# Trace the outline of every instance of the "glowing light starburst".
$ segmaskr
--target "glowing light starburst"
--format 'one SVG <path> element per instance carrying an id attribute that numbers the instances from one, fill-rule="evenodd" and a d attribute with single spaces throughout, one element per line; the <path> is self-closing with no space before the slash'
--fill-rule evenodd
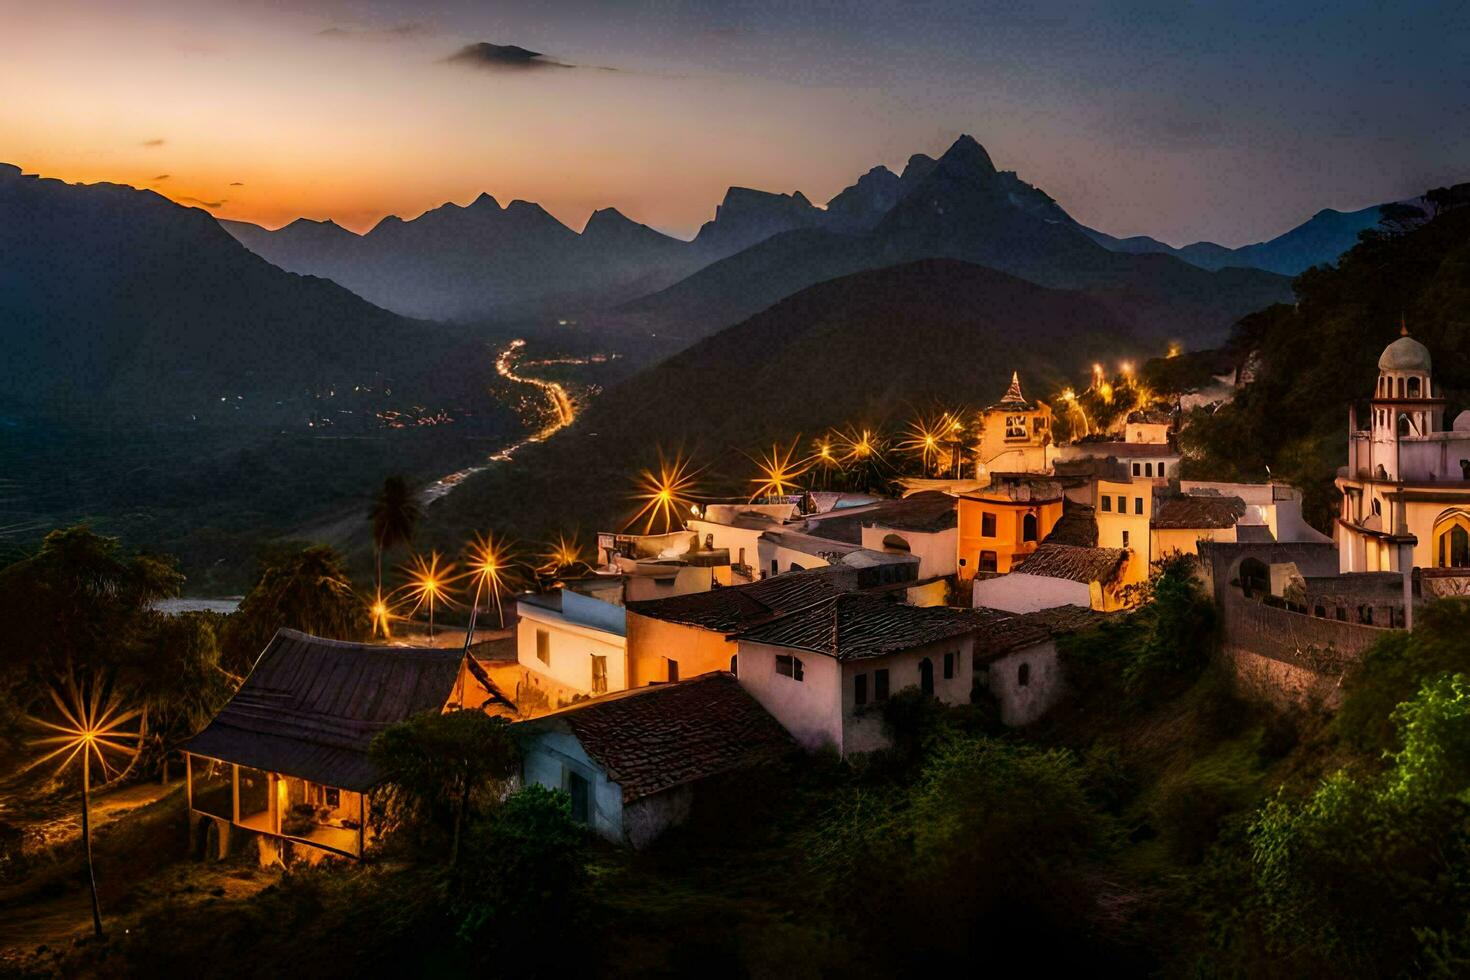
<path id="1" fill-rule="evenodd" d="M 794 459 L 800 439 L 799 435 L 789 447 L 782 448 L 779 444 L 773 444 L 769 452 L 755 460 L 761 475 L 749 481 L 760 486 L 750 497 L 751 501 L 767 496 L 782 497 L 802 489 L 795 481 L 810 469 L 810 461 Z"/>
<path id="2" fill-rule="evenodd" d="M 404 594 L 405 601 L 413 604 L 406 618 L 411 618 L 427 605 L 429 625 L 429 635 L 431 642 L 434 635 L 434 619 L 436 609 L 440 604 L 451 608 L 455 605 L 451 590 L 454 565 L 450 563 L 441 564 L 441 556 L 436 552 L 432 552 L 429 557 L 415 556 L 403 570 L 409 575 L 409 582 L 399 590 Z"/>
<path id="3" fill-rule="evenodd" d="M 951 419 L 948 412 L 936 419 L 919 418 L 913 421 L 905 432 L 907 438 L 897 446 L 900 450 L 919 459 L 921 467 L 921 475 L 928 476 L 931 465 L 942 456 L 941 441 L 949 435 Z"/>
<path id="4" fill-rule="evenodd" d="M 885 443 L 881 435 L 876 431 L 866 428 L 847 427 L 841 434 L 840 450 L 842 454 L 841 460 L 844 464 L 855 463 L 881 462 L 883 458 Z"/>
<path id="5" fill-rule="evenodd" d="M 90 837 L 90 789 L 91 761 L 95 757 L 106 779 L 112 771 L 108 753 L 129 757 L 137 756 L 141 729 L 126 732 L 123 727 L 141 715 L 141 709 L 127 709 L 116 692 L 105 692 L 94 680 L 85 687 L 77 683 L 74 675 L 68 674 L 60 691 L 53 685 L 48 692 L 62 719 L 59 723 L 32 716 L 29 720 L 38 727 L 56 733 L 35 739 L 35 744 L 42 747 L 56 746 L 32 763 L 32 768 L 60 757 L 58 775 L 80 756 L 82 767 L 82 832 L 88 873 L 94 930 L 99 938 L 103 934 Z M 135 739 L 134 745 L 123 744 L 123 739 Z"/>
<path id="6" fill-rule="evenodd" d="M 482 595 L 488 593 L 495 608 L 500 628 L 504 628 L 503 608 L 501 601 L 502 594 L 510 590 L 515 577 L 516 562 L 511 545 L 503 539 L 497 542 L 492 532 L 482 536 L 478 535 L 469 547 L 465 576 L 472 578 L 475 584 L 470 623 L 466 638 L 466 648 L 470 644 L 477 622 Z"/>
<path id="7" fill-rule="evenodd" d="M 678 516 L 681 508 L 687 508 L 691 502 L 690 497 L 696 484 L 697 471 L 692 468 L 692 463 L 678 455 L 670 462 L 660 452 L 658 473 L 645 469 L 638 477 L 639 492 L 634 495 L 635 499 L 644 501 L 644 506 L 625 524 L 628 529 L 646 518 L 643 534 L 652 534 L 654 526 L 661 522 L 662 534 L 674 530 L 679 524 Z"/>
<path id="8" fill-rule="evenodd" d="M 390 624 L 395 615 L 380 591 L 376 594 L 369 606 L 369 613 L 371 618 L 373 635 L 387 638 L 391 636 Z"/>
<path id="9" fill-rule="evenodd" d="M 542 569 L 555 575 L 565 569 L 588 564 L 584 554 L 582 544 L 575 533 L 570 535 L 559 533 L 556 540 L 550 544 L 548 550 L 541 555 L 544 561 Z"/>

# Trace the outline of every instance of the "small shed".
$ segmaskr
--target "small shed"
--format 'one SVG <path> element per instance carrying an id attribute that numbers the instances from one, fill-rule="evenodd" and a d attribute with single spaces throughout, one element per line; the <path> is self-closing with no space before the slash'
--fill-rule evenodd
<path id="1" fill-rule="evenodd" d="M 1057 637 L 1087 629 L 1102 621 L 1106 616 L 1087 607 L 1069 605 L 1013 616 L 997 616 L 988 622 L 977 637 L 975 657 L 975 681 L 978 686 L 988 689 L 999 703 L 1002 723 L 1009 726 L 1026 725 L 1040 718 L 1059 700 L 1065 689 L 1065 681 L 1055 642 Z"/>
<path id="2" fill-rule="evenodd" d="M 770 761 L 794 747 L 785 730 L 726 672 L 712 672 L 679 682 L 628 690 L 593 699 L 515 726 L 524 736 L 523 781 L 566 791 L 571 797 L 574 817 L 608 840 L 641 848 L 688 815 L 699 780 Z"/>
<path id="3" fill-rule="evenodd" d="M 192 831 L 206 830 L 212 820 L 224 848 L 231 826 L 349 857 L 360 857 L 372 831 L 366 794 L 381 780 L 367 753 L 373 737 L 388 726 L 424 712 L 445 710 L 465 703 L 466 685 L 478 684 L 475 671 L 462 670 L 463 657 L 458 650 L 374 645 L 330 640 L 283 628 L 273 638 L 238 691 L 204 729 L 185 743 Z M 498 691 L 475 691 L 471 703 L 498 699 Z"/>

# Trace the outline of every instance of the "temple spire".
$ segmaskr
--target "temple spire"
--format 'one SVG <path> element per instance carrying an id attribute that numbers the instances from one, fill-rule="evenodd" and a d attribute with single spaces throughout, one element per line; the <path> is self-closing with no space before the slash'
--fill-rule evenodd
<path id="1" fill-rule="evenodd" d="M 1406 319 L 1404 314 L 1401 310 L 1400 336 L 1409 336 L 1406 324 Z"/>
<path id="2" fill-rule="evenodd" d="M 1003 401 L 1011 401 L 1024 402 L 1025 400 L 1021 390 L 1018 373 L 1013 371 L 1013 375 L 1008 389 L 1004 397 Z"/>

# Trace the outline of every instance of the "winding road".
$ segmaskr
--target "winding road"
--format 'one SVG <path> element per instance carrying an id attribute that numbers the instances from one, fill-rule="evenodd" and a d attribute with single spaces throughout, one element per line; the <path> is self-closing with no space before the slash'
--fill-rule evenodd
<path id="1" fill-rule="evenodd" d="M 550 421 L 535 433 L 496 452 L 483 462 L 451 473 L 427 485 L 420 493 L 420 503 L 427 505 L 448 495 L 467 478 L 497 463 L 510 460 L 522 447 L 543 441 L 575 421 L 577 406 L 561 384 L 515 373 L 516 366 L 523 353 L 526 343 L 524 339 L 514 339 L 496 357 L 495 365 L 497 374 L 510 382 L 535 386 L 543 392 L 550 409 Z"/>

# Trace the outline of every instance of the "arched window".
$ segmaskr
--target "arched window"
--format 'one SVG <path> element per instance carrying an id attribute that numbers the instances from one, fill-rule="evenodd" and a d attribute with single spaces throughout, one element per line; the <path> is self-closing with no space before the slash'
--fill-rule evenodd
<path id="1" fill-rule="evenodd" d="M 1403 377 L 1399 377 L 1397 380 L 1397 397 L 1401 399 L 1405 397 L 1405 381 Z"/>
<path id="2" fill-rule="evenodd" d="M 1038 540 L 1038 522 L 1035 513 L 1027 513 L 1023 518 L 1022 533 L 1023 541 L 1033 542 Z"/>
<path id="3" fill-rule="evenodd" d="M 1470 518 L 1456 514 L 1451 523 L 1441 526 L 1436 535 L 1436 554 L 1438 566 L 1450 568 L 1470 568 Z"/>
<path id="4" fill-rule="evenodd" d="M 737 676 L 738 676 L 738 655 L 732 655 L 729 662 L 729 672 Z"/>
<path id="5" fill-rule="evenodd" d="M 1153 463 L 1145 463 L 1145 475 L 1151 477 L 1153 476 Z"/>
<path id="6" fill-rule="evenodd" d="M 883 539 L 882 546 L 885 551 L 893 551 L 907 553 L 911 551 L 910 546 L 906 539 L 896 534 L 887 534 Z"/>
<path id="7" fill-rule="evenodd" d="M 1398 437 L 1403 438 L 1411 435 L 1411 423 L 1409 417 L 1405 414 L 1400 414 L 1398 418 L 1397 432 Z"/>
<path id="8" fill-rule="evenodd" d="M 1269 593 L 1269 568 L 1259 559 L 1248 557 L 1242 561 L 1239 574 L 1239 579 L 1244 595 L 1248 598 L 1259 594 L 1263 595 Z"/>
<path id="9" fill-rule="evenodd" d="M 926 656 L 919 663 L 920 688 L 923 694 L 932 696 L 934 692 L 934 669 L 932 660 Z"/>

